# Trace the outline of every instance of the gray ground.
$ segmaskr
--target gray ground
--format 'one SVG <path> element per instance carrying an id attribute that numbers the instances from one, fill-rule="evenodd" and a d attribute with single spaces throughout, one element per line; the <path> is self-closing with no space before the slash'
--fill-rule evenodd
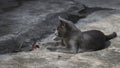
<path id="1" fill-rule="evenodd" d="M 0 68 L 119 68 L 120 66 L 120 1 L 118 0 L 73 0 L 75 1 L 69 0 L 47 0 L 37 0 L 35 1 L 30 1 L 23 3 L 23 5 L 15 9 L 0 15 L 0 48 L 0 53 L 2 53 L 0 56 Z M 57 16 L 62 15 L 61 13 L 63 13 L 69 8 L 75 5 L 77 3 L 81 3 L 86 5 L 90 7 L 98 7 L 116 9 L 114 10 L 101 10 L 93 12 L 90 14 L 85 18 L 79 19 L 76 24 L 77 27 L 82 31 L 96 29 L 100 30 L 106 34 L 109 34 L 113 32 L 117 32 L 118 36 L 117 38 L 111 40 L 111 45 L 107 48 L 99 51 L 82 53 L 76 54 L 70 54 L 54 52 L 51 52 L 45 49 L 41 46 L 43 43 L 52 42 L 52 38 L 54 37 L 54 33 L 53 35 L 54 30 L 57 26 L 58 22 Z M 26 41 L 26 39 L 37 38 L 38 38 L 38 40 L 36 44 L 40 45 L 40 48 L 30 52 L 24 52 L 5 54 L 11 52 L 15 49 L 15 48 L 18 43 L 15 44 L 16 40 L 13 41 L 14 37 L 18 41 Z M 80 9 L 79 7 L 79 10 L 83 9 L 82 4 Z"/>

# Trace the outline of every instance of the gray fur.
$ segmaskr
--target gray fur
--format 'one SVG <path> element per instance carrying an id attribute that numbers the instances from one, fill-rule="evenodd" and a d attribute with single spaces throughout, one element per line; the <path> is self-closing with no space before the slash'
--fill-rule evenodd
<path id="1" fill-rule="evenodd" d="M 63 47 L 58 47 L 54 49 L 49 48 L 47 49 L 60 52 L 69 53 L 74 53 L 74 54 L 76 53 L 88 51 L 93 51 L 100 50 L 104 48 L 105 48 L 106 44 L 106 42 L 110 40 L 111 39 L 115 38 L 117 35 L 115 32 L 109 35 L 104 35 L 104 33 L 98 30 L 91 30 L 83 32 L 82 32 L 71 22 L 60 17 L 59 16 L 60 23 L 57 29 L 58 35 L 57 33 L 58 37 L 61 37 L 61 44 L 65 46 Z"/>

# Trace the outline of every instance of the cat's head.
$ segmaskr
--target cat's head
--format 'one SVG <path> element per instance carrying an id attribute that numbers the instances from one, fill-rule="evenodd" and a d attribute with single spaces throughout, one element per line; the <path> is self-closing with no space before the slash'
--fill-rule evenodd
<path id="1" fill-rule="evenodd" d="M 60 17 L 59 15 L 58 19 L 59 17 L 59 21 L 60 21 L 56 31 L 55 30 L 55 34 L 59 37 L 63 37 L 66 36 L 70 33 L 79 29 L 70 21 Z"/>

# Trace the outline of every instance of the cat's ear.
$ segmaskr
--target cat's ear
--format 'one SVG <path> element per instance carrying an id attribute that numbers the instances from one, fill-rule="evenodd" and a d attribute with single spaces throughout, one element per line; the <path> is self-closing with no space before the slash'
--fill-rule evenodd
<path id="1" fill-rule="evenodd" d="M 69 21 L 63 18 L 62 18 L 59 16 L 58 18 L 60 22 L 61 25 L 64 26 L 68 25 L 69 23 Z"/>

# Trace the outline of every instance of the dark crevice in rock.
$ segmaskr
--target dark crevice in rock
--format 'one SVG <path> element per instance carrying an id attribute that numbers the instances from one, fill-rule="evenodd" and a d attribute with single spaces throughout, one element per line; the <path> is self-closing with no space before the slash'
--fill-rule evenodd
<path id="1" fill-rule="evenodd" d="M 73 23 L 77 23 L 78 20 L 86 17 L 92 13 L 97 11 L 104 10 L 115 10 L 113 9 L 108 8 L 94 7 L 88 7 L 84 5 L 83 6 L 84 8 L 80 10 L 78 7 L 80 6 L 74 6 L 69 9 L 69 10 L 64 13 L 64 17 L 62 16 L 64 18 L 73 22 Z M 65 17 L 65 15 L 66 15 L 66 16 Z"/>
<path id="2" fill-rule="evenodd" d="M 86 8 L 78 12 L 80 15 L 85 15 L 86 16 L 94 12 L 102 10 L 115 10 L 113 9 L 107 8 L 95 7 L 91 7 L 83 6 Z"/>

